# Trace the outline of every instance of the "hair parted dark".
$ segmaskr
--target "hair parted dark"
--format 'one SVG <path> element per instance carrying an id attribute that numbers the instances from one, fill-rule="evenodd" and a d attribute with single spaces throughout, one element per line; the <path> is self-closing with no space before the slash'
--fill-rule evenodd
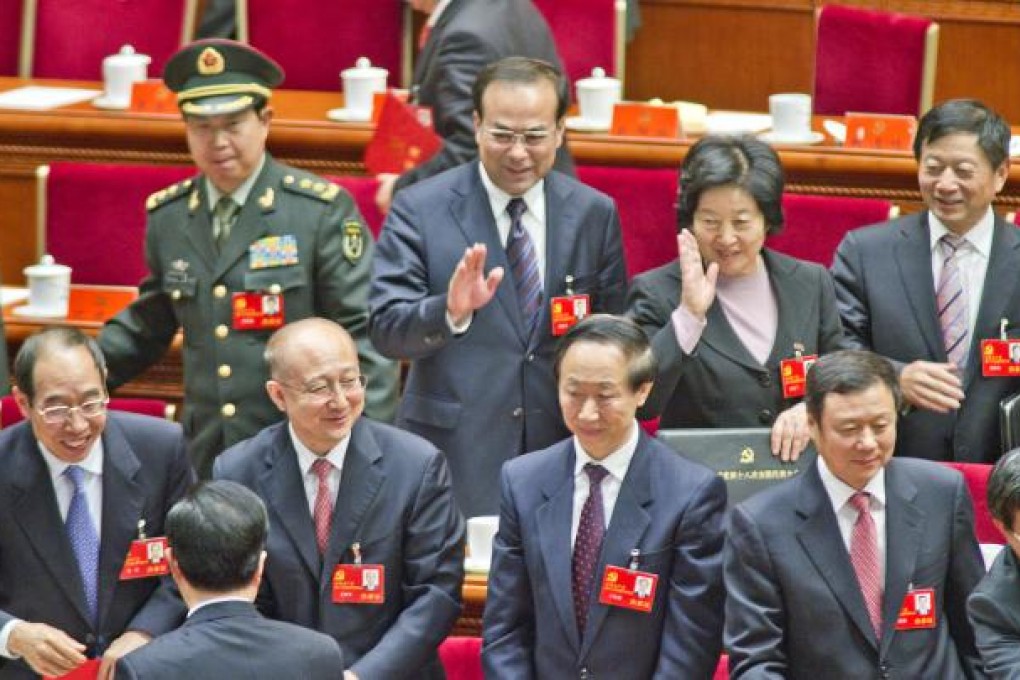
<path id="1" fill-rule="evenodd" d="M 784 187 L 784 173 L 779 157 L 769 145 L 753 137 L 712 135 L 703 138 L 691 147 L 684 160 L 680 172 L 677 212 L 678 230 L 691 228 L 703 193 L 711 189 L 729 186 L 739 187 L 751 196 L 764 217 L 767 235 L 778 233 L 784 225 L 782 198 Z"/>
<path id="2" fill-rule="evenodd" d="M 843 350 L 821 356 L 807 372 L 805 401 L 807 412 L 815 422 L 821 422 L 825 398 L 830 394 L 848 395 L 864 391 L 877 384 L 884 384 L 892 393 L 896 411 L 900 410 L 902 397 L 895 371 L 891 363 L 883 357 L 870 351 L 860 350 Z"/>
<path id="3" fill-rule="evenodd" d="M 625 317 L 606 314 L 596 314 L 587 317 L 571 328 L 560 340 L 556 350 L 554 367 L 555 377 L 559 378 L 562 361 L 572 345 L 582 341 L 614 346 L 621 350 L 628 362 L 628 376 L 630 389 L 635 390 L 645 383 L 653 382 L 657 372 L 657 363 L 646 334 L 635 322 Z"/>
<path id="4" fill-rule="evenodd" d="M 940 104 L 926 112 L 919 122 L 913 145 L 915 159 L 920 160 L 922 147 L 927 144 L 956 133 L 968 133 L 976 135 L 978 144 L 993 169 L 999 168 L 1009 157 L 1010 127 L 1004 118 L 981 102 L 973 99 L 953 99 Z"/>
<path id="5" fill-rule="evenodd" d="M 565 115 L 569 106 L 569 92 L 567 80 L 555 66 L 543 60 L 518 56 L 512 56 L 490 63 L 481 70 L 472 87 L 472 96 L 474 111 L 480 118 L 484 118 L 483 109 L 483 99 L 486 89 L 494 82 L 530 85 L 546 80 L 552 85 L 557 95 L 556 121 L 560 121 Z"/>
<path id="6" fill-rule="evenodd" d="M 1020 507 L 1020 449 L 1014 449 L 1002 456 L 995 465 L 990 475 L 986 494 L 988 507 L 992 517 L 999 520 L 1008 530 L 1013 531 L 1014 527 L 1014 518 Z"/>
<path id="7" fill-rule="evenodd" d="M 183 498 L 171 508 L 166 520 L 166 536 L 174 558 L 187 581 L 194 587 L 211 592 L 226 592 L 244 587 L 250 584 L 258 568 L 260 558 L 266 544 L 268 523 L 265 506 L 257 495 L 245 487 L 234 482 L 220 480 L 199 483 Z"/>
<path id="8" fill-rule="evenodd" d="M 25 340 L 14 359 L 13 368 L 14 383 L 27 397 L 30 403 L 35 400 L 34 369 L 40 359 L 46 356 L 49 351 L 68 349 L 84 346 L 91 356 L 96 369 L 105 384 L 106 368 L 105 359 L 97 341 L 76 328 L 70 327 L 52 327 L 34 334 Z"/>

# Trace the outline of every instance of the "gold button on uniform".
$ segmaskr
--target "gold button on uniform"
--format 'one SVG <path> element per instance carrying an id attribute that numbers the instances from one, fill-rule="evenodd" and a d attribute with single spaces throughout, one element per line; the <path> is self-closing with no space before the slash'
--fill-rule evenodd
<path id="1" fill-rule="evenodd" d="M 218 285 L 213 288 L 213 293 L 216 298 L 222 298 L 226 296 L 227 290 L 226 286 L 222 285 Z"/>
<path id="2" fill-rule="evenodd" d="M 227 378 L 231 376 L 232 370 L 230 365 L 224 364 L 219 366 L 218 373 L 219 377 L 223 378 Z"/>
<path id="3" fill-rule="evenodd" d="M 174 289 L 171 294 L 171 298 L 176 301 L 181 299 L 182 295 L 181 291 L 178 289 Z"/>
<path id="4" fill-rule="evenodd" d="M 216 337 L 220 339 L 225 339 L 229 333 L 229 328 L 225 325 L 221 324 L 216 327 L 214 332 Z"/>
<path id="5" fill-rule="evenodd" d="M 236 408 L 234 404 L 230 403 L 227 403 L 222 406 L 221 411 L 222 415 L 229 418 L 234 416 L 236 412 Z"/>
<path id="6" fill-rule="evenodd" d="M 282 287 L 278 284 L 272 284 L 269 288 L 269 293 L 275 295 L 279 295 L 282 291 Z"/>

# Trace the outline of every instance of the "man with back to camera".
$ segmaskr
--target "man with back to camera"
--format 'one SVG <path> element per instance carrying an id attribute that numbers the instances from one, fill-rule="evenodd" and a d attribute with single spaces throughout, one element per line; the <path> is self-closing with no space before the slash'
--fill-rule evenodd
<path id="1" fill-rule="evenodd" d="M 724 646 L 729 652 L 731 678 L 984 678 L 966 613 L 966 598 L 985 572 L 974 533 L 973 511 L 968 491 L 959 472 L 931 462 L 893 456 L 901 397 L 894 369 L 886 359 L 868 351 L 848 350 L 821 356 L 808 373 L 805 402 L 817 458 L 802 474 L 758 493 L 730 510 L 724 558 L 726 601 Z"/>
<path id="2" fill-rule="evenodd" d="M 287 419 L 232 447 L 215 462 L 214 477 L 239 482 L 257 493 L 266 504 L 270 519 L 266 568 L 257 604 L 264 615 L 319 630 L 338 640 L 347 666 L 346 680 L 383 680 L 444 678 L 436 648 L 452 628 L 461 610 L 464 523 L 453 498 L 446 462 L 439 450 L 417 436 L 362 417 L 365 383 L 352 337 L 333 321 L 310 318 L 290 324 L 273 334 L 265 351 L 271 377 L 265 388 Z"/>
<path id="3" fill-rule="evenodd" d="M 135 541 L 143 534 L 152 539 L 162 536 L 165 515 L 193 480 L 180 426 L 152 417 L 108 411 L 104 358 L 95 341 L 73 328 L 52 328 L 27 338 L 14 360 L 15 400 L 26 421 L 0 431 L 0 679 L 12 680 L 64 674 L 94 658 L 101 658 L 100 678 L 109 678 L 117 657 L 178 626 L 187 610 L 167 578 L 152 576 L 126 579 L 122 572 Z"/>
<path id="4" fill-rule="evenodd" d="M 651 347 L 641 328 L 626 318 L 598 314 L 579 323 L 563 337 L 556 354 L 559 401 L 573 438 L 510 461 L 502 469 L 502 496 L 499 528 L 494 543 L 484 620 L 483 662 L 487 678 L 611 678 L 615 680 L 710 678 L 717 665 L 721 644 L 723 598 L 721 564 L 726 493 L 722 480 L 704 467 L 688 461 L 641 430 L 634 415 L 648 395 L 657 370 Z"/>
<path id="5" fill-rule="evenodd" d="M 111 388 L 124 383 L 161 358 L 179 330 L 183 330 L 184 396 L 183 425 L 198 476 L 208 479 L 215 456 L 230 445 L 252 435 L 280 417 L 262 388 L 267 376 L 261 353 L 271 332 L 289 321 L 319 315 L 342 323 L 356 337 L 362 362 L 370 379 L 367 405 L 370 415 L 390 421 L 397 398 L 396 365 L 378 355 L 367 338 L 367 291 L 373 240 L 347 191 L 315 175 L 278 163 L 265 150 L 274 110 L 269 104 L 273 88 L 281 83 L 284 75 L 276 63 L 248 45 L 226 40 L 206 40 L 189 44 L 170 58 L 163 73 L 168 87 L 177 93 L 191 155 L 202 175 L 158 191 L 149 198 L 145 251 L 150 274 L 141 284 L 139 298 L 104 327 L 99 340 L 109 360 Z"/>
<path id="6" fill-rule="evenodd" d="M 895 365 L 904 399 L 912 410 L 901 419 L 897 443 L 897 455 L 961 462 L 994 462 L 1001 454 L 999 402 L 1020 389 L 1018 377 L 982 377 L 981 340 L 999 338 L 1004 320 L 1006 337 L 1020 338 L 1020 232 L 993 212 L 991 204 L 1008 179 L 1010 128 L 1004 119 L 979 101 L 958 99 L 942 103 L 922 116 L 914 142 L 914 154 L 919 164 L 917 181 L 927 210 L 847 234 L 838 248 L 832 269 L 840 312 L 849 345 L 885 355 Z"/>
<path id="7" fill-rule="evenodd" d="M 485 67 L 473 86 L 475 132 L 481 161 L 464 164 L 399 193 L 382 232 L 374 261 L 370 297 L 372 342 L 387 356 L 412 360 L 396 423 L 430 440 L 448 456 L 459 507 L 468 516 L 496 514 L 498 503 L 498 476 L 501 463 L 522 453 L 551 445 L 568 435 L 557 404 L 552 362 L 557 339 L 578 317 L 569 311 L 581 299 L 588 312 L 620 312 L 624 305 L 626 276 L 618 214 L 612 199 L 552 169 L 555 151 L 562 143 L 567 102 L 563 75 L 549 64 L 526 58 L 508 58 Z"/>
<path id="8" fill-rule="evenodd" d="M 236 677 L 251 680 L 277 680 L 290 677 L 305 680 L 334 680 L 342 674 L 343 663 L 337 641 L 321 633 L 288 623 L 263 618 L 253 605 L 265 567 L 268 524 L 265 507 L 255 494 L 239 484 L 225 481 L 202 482 L 172 508 L 165 523 L 169 546 L 166 551 L 172 575 L 190 612 L 182 626 L 121 659 L 116 665 L 116 677 L 121 680 L 225 680 Z"/>

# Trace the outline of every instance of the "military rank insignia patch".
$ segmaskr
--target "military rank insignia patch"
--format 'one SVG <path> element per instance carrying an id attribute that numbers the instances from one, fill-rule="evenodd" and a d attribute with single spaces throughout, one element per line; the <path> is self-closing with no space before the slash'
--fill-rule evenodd
<path id="1" fill-rule="evenodd" d="M 364 242 L 363 229 L 361 223 L 356 220 L 347 220 L 343 226 L 343 249 L 344 255 L 352 264 L 356 264 L 362 258 L 364 251 Z"/>

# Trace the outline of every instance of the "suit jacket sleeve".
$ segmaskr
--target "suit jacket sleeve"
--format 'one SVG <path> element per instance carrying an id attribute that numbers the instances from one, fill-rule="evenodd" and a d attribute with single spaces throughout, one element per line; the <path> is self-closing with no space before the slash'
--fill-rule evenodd
<path id="1" fill-rule="evenodd" d="M 611 203 L 611 208 L 608 212 L 604 229 L 603 260 L 599 265 L 600 279 L 600 302 L 597 312 L 613 314 L 622 314 L 626 311 L 627 290 L 628 282 L 626 264 L 622 242 L 622 229 L 615 203 Z"/>
<path id="2" fill-rule="evenodd" d="M 463 566 L 464 522 L 454 500 L 450 483 L 450 474 L 444 457 L 437 452 L 426 471 L 408 522 L 404 529 L 403 579 L 404 607 L 397 619 L 374 647 L 350 668 L 357 676 L 364 679 L 398 677 L 409 668 L 420 667 L 448 634 L 461 612 L 461 591 L 464 577 Z"/>
<path id="3" fill-rule="evenodd" d="M 397 196 L 389 213 L 376 251 L 370 300 L 371 317 L 370 322 L 372 343 L 386 356 L 413 360 L 427 357 L 455 339 L 446 322 L 447 295 L 445 286 L 442 293 L 433 293 L 430 287 L 430 273 L 428 269 L 425 239 L 426 235 L 420 227 L 424 217 L 417 214 L 416 207 L 403 194 Z"/>
<path id="4" fill-rule="evenodd" d="M 683 367 L 686 357 L 678 342 L 671 317 L 674 307 L 657 284 L 663 280 L 650 274 L 634 277 L 628 296 L 627 313 L 644 331 L 650 341 L 657 361 L 658 371 L 651 391 L 645 403 L 638 411 L 638 417 L 643 419 L 657 417 L 672 397 L 683 374 Z"/>
<path id="5" fill-rule="evenodd" d="M 718 662 L 722 643 L 724 593 L 722 583 L 723 518 L 726 507 L 726 489 L 721 479 L 713 475 L 691 497 L 689 505 L 676 529 L 673 573 L 669 583 L 668 611 L 663 632 L 659 658 L 654 677 L 659 679 L 712 677 Z"/>
<path id="6" fill-rule="evenodd" d="M 973 593 L 968 600 L 969 618 L 975 633 L 976 641 L 986 674 L 995 680 L 1006 680 L 1017 677 L 1017 673 L 1020 668 L 1020 621 L 1017 617 L 1017 594 L 1016 561 L 999 558 L 993 565 L 981 589 Z M 999 582 L 1006 570 L 1011 570 L 1010 580 L 1003 580 L 1001 587 Z M 1010 551 L 1011 547 L 1007 546 L 1003 550 Z"/>
<path id="7" fill-rule="evenodd" d="M 778 582 L 769 549 L 755 521 L 739 504 L 730 510 L 724 557 L 724 578 L 726 593 L 725 618 L 725 646 L 729 653 L 730 677 L 734 680 L 741 678 L 769 678 L 781 680 L 787 677 L 788 672 L 784 641 L 785 612 L 782 595 L 775 586 Z"/>
<path id="8" fill-rule="evenodd" d="M 985 678 L 975 641 L 974 632 L 967 617 L 967 598 L 985 575 L 983 562 L 974 532 L 974 516 L 970 496 L 961 476 L 955 488 L 952 541 L 950 548 L 950 563 L 946 581 L 944 604 L 949 630 L 962 666 L 968 678 Z"/>
<path id="9" fill-rule="evenodd" d="M 368 379 L 365 412 L 369 417 L 385 422 L 391 422 L 395 414 L 398 395 L 398 368 L 396 364 L 380 355 L 370 341 L 368 327 L 368 298 L 371 264 L 375 248 L 373 240 L 351 197 L 345 192 L 341 192 L 324 213 L 318 230 L 317 259 L 315 270 L 316 310 L 319 315 L 334 320 L 350 333 L 357 345 L 361 369 Z M 346 225 L 355 222 L 360 226 L 363 249 L 360 257 L 353 261 L 344 252 Z"/>
<path id="10" fill-rule="evenodd" d="M 498 531 L 493 543 L 493 551 L 483 624 L 483 642 L 482 658 L 485 675 L 489 679 L 526 680 L 535 677 L 533 654 L 535 643 L 535 612 L 529 574 L 525 560 L 518 513 L 511 481 L 504 465 L 501 475 L 501 505 Z"/>
<path id="11" fill-rule="evenodd" d="M 118 680 L 136 680 L 138 676 L 133 667 L 129 655 L 119 659 L 116 664 L 114 677 Z"/>
<path id="12" fill-rule="evenodd" d="M 437 61 L 439 87 L 432 110 L 434 127 L 443 136 L 443 145 L 439 152 L 428 161 L 402 174 L 398 179 L 393 191 L 398 191 L 414 183 L 466 162 L 478 155 L 474 134 L 472 87 L 480 71 L 490 62 L 499 58 L 490 44 L 471 31 L 457 31 L 443 36 Z"/>

